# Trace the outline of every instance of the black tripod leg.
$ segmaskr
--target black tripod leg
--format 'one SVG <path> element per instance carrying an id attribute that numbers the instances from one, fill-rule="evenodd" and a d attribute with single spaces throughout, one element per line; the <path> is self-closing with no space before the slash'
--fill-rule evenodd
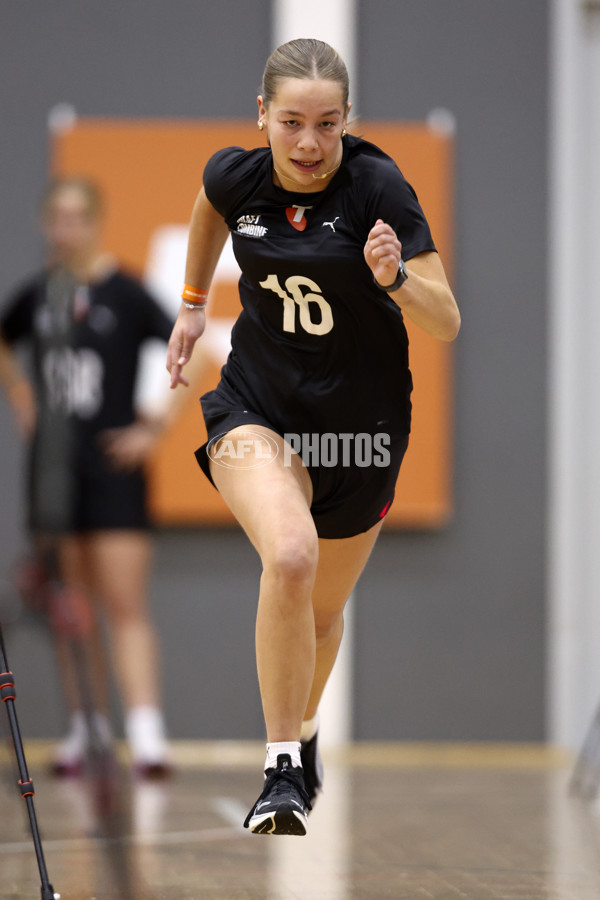
<path id="1" fill-rule="evenodd" d="M 41 881 L 41 900 L 56 900 L 60 895 L 56 894 L 48 876 L 33 800 L 34 792 L 32 781 L 29 776 L 17 717 L 14 705 L 16 698 L 14 678 L 8 667 L 2 633 L 0 624 L 0 698 L 5 705 L 7 713 L 20 776 L 19 782 L 21 794 L 26 802 L 32 835 Z"/>

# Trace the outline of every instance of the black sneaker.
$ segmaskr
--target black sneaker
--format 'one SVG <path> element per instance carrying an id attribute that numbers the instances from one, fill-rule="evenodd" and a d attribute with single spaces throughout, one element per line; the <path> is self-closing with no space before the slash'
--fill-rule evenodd
<path id="1" fill-rule="evenodd" d="M 307 794 L 313 805 L 318 795 L 322 791 L 323 779 L 323 765 L 321 756 L 318 746 L 318 732 L 308 741 L 301 741 L 301 747 L 300 754 L 304 777 L 304 782 Z"/>
<path id="2" fill-rule="evenodd" d="M 243 826 L 258 834 L 305 835 L 307 815 L 311 807 L 310 799 L 305 789 L 302 768 L 292 767 L 290 754 L 279 754 L 277 758 L 277 768 L 265 771 L 267 776 L 263 791 L 246 818 Z"/>

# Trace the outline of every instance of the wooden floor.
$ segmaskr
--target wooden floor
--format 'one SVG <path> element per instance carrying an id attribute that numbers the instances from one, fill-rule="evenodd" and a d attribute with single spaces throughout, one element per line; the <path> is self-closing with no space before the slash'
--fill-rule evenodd
<path id="1" fill-rule="evenodd" d="M 86 780 L 57 783 L 43 773 L 48 747 L 27 744 L 29 768 L 36 787 L 35 799 L 50 879 L 65 900 L 267 900 L 368 900 L 372 898 L 507 900 L 594 900 L 600 897 L 600 821 L 597 808 L 568 797 L 569 763 L 559 754 L 543 748 L 436 745 L 360 745 L 326 756 L 326 789 L 311 816 L 309 834 L 306 838 L 254 836 L 241 828 L 242 819 L 260 791 L 262 747 L 254 744 L 175 745 L 179 773 L 170 783 L 136 783 L 124 774 L 117 797 L 101 792 Z M 22 800 L 16 790 L 12 759 L 5 747 L 0 756 L 0 898 L 40 898 L 39 879 Z"/>

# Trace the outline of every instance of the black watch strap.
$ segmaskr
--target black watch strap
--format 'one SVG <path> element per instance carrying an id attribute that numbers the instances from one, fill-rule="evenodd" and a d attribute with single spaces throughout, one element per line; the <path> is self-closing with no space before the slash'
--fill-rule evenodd
<path id="1" fill-rule="evenodd" d="M 393 284 L 386 286 L 381 285 L 373 276 L 374 283 L 382 290 L 386 292 L 393 292 L 400 288 L 408 278 L 408 273 L 405 266 L 404 261 L 400 258 L 397 277 Z"/>

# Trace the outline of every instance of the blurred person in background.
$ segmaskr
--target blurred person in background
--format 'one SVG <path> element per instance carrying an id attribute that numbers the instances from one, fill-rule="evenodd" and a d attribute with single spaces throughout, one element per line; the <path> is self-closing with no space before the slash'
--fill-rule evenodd
<path id="1" fill-rule="evenodd" d="M 67 615 L 89 618 L 84 644 L 94 719 L 82 707 L 81 673 L 71 651 L 68 634 L 59 626 L 54 628 L 60 668 L 71 718 L 68 734 L 56 749 L 53 768 L 60 776 L 80 773 L 93 732 L 109 745 L 111 733 L 108 714 L 108 680 L 102 647 L 100 622 L 106 620 L 112 661 L 123 707 L 125 730 L 135 769 L 142 776 L 159 777 L 169 772 L 167 744 L 161 704 L 159 646 L 146 601 L 152 556 L 144 469 L 168 418 L 136 413 L 134 398 L 140 346 L 149 338 L 168 340 L 173 322 L 139 282 L 119 269 L 114 259 L 102 251 L 103 198 L 95 185 L 82 177 L 62 177 L 51 181 L 41 201 L 41 226 L 47 250 L 46 266 L 18 288 L 0 313 L 0 379 L 19 431 L 29 448 L 27 524 L 39 556 L 51 547 L 57 579 L 79 602 Z M 30 348 L 32 378 L 27 377 L 14 347 L 23 343 Z"/>

